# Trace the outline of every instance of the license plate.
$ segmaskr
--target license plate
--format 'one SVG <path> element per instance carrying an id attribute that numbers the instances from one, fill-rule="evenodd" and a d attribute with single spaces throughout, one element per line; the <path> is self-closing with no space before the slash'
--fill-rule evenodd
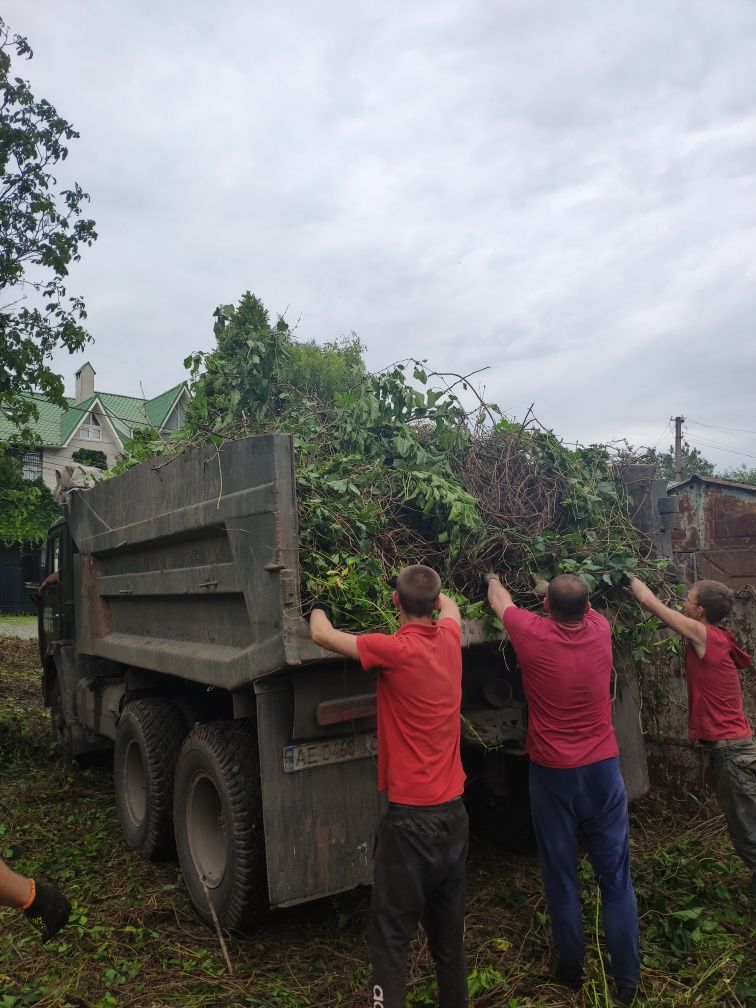
<path id="1" fill-rule="evenodd" d="M 377 734 L 369 733 L 339 738 L 320 740 L 308 743 L 286 746 L 283 750 L 283 769 L 286 774 L 315 767 L 377 756 Z"/>

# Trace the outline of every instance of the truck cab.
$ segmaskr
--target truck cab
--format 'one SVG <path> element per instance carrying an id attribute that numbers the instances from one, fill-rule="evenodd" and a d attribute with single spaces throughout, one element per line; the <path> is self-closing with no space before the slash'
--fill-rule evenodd
<path id="1" fill-rule="evenodd" d="M 50 529 L 47 539 L 43 569 L 43 579 L 38 588 L 38 633 L 41 659 L 44 667 L 46 655 L 50 646 L 61 641 L 73 641 L 75 637 L 75 605 L 73 593 L 72 562 L 76 548 L 65 519 L 61 518 Z"/>

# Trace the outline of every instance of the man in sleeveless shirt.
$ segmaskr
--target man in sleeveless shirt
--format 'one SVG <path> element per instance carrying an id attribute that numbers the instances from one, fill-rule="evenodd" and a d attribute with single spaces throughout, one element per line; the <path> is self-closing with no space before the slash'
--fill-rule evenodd
<path id="1" fill-rule="evenodd" d="M 426 565 L 412 565 L 399 573 L 393 598 L 400 615 L 400 629 L 394 634 L 371 633 L 358 636 L 335 629 L 323 611 L 315 608 L 309 620 L 312 639 L 320 646 L 361 663 L 363 669 L 377 671 L 378 789 L 388 793 L 388 808 L 379 825 L 376 842 L 369 939 L 373 969 L 370 1008 L 405 1008 L 408 946 L 419 920 L 423 923 L 436 972 L 440 1008 L 467 1008 L 468 992 L 464 946 L 465 868 L 468 840 L 468 819 L 462 799 L 465 777 L 460 758 L 460 718 L 462 665 L 459 608 L 442 592 L 439 575 Z"/>
<path id="2" fill-rule="evenodd" d="M 739 670 L 750 665 L 750 657 L 735 645 L 732 634 L 719 625 L 731 612 L 734 602 L 733 590 L 720 582 L 709 580 L 698 581 L 690 588 L 681 613 L 663 604 L 640 579 L 633 578 L 629 590 L 642 606 L 686 639 L 685 664 L 689 703 L 689 736 L 708 750 L 716 795 L 725 815 L 728 831 L 736 851 L 751 872 L 751 901 L 756 908 L 756 744 L 751 727 L 744 713 Z"/>
<path id="3" fill-rule="evenodd" d="M 628 806 L 613 726 L 610 687 L 613 660 L 610 628 L 606 619 L 591 609 L 586 584 L 574 575 L 561 575 L 550 581 L 544 603 L 545 617 L 519 608 L 496 575 L 488 575 L 488 601 L 495 614 L 501 618 L 515 650 L 528 706 L 528 731 L 526 747 L 530 760 L 529 788 L 541 869 L 557 953 L 556 978 L 576 991 L 582 986 L 584 963 L 582 912 L 577 879 L 579 842 L 584 840 L 601 891 L 603 924 L 619 1004 L 631 1005 L 639 983 L 639 943 L 637 909 L 630 871 Z"/>

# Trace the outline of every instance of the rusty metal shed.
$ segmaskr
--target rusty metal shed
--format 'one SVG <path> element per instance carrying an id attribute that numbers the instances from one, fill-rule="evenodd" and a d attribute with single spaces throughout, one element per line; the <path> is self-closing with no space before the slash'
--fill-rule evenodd
<path id="1" fill-rule="evenodd" d="M 686 565 L 691 580 L 710 578 L 722 581 L 737 591 L 756 584 L 756 486 L 707 476 L 693 475 L 684 481 L 673 484 L 668 488 L 668 493 L 677 495 L 679 503 L 680 527 L 672 536 L 674 553 Z"/>

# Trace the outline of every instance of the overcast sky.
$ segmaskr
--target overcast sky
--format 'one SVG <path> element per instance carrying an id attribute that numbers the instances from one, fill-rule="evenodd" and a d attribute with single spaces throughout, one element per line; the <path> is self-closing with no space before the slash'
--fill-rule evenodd
<path id="1" fill-rule="evenodd" d="M 82 133 L 70 150 L 67 168 L 89 193 L 100 237 L 72 273 L 69 291 L 85 295 L 94 342 L 84 356 L 55 358 L 71 391 L 73 373 L 86 356 L 103 391 L 152 396 L 184 378 L 183 357 L 212 345 L 212 311 L 251 289 L 274 315 L 283 311 L 303 339 L 328 340 L 356 331 L 373 370 L 408 356 L 427 359 L 437 371 L 468 372 L 485 367 L 486 395 L 517 419 L 534 403 L 534 414 L 567 441 L 628 440 L 668 447 L 670 415 L 686 415 L 689 440 L 723 467 L 756 462 L 756 4 L 751 0 L 413 0 L 276 0 L 135 0 L 119 4 L 82 0 L 4 0 L 3 15 L 12 29 L 28 37 L 36 56 L 14 67 Z"/>

